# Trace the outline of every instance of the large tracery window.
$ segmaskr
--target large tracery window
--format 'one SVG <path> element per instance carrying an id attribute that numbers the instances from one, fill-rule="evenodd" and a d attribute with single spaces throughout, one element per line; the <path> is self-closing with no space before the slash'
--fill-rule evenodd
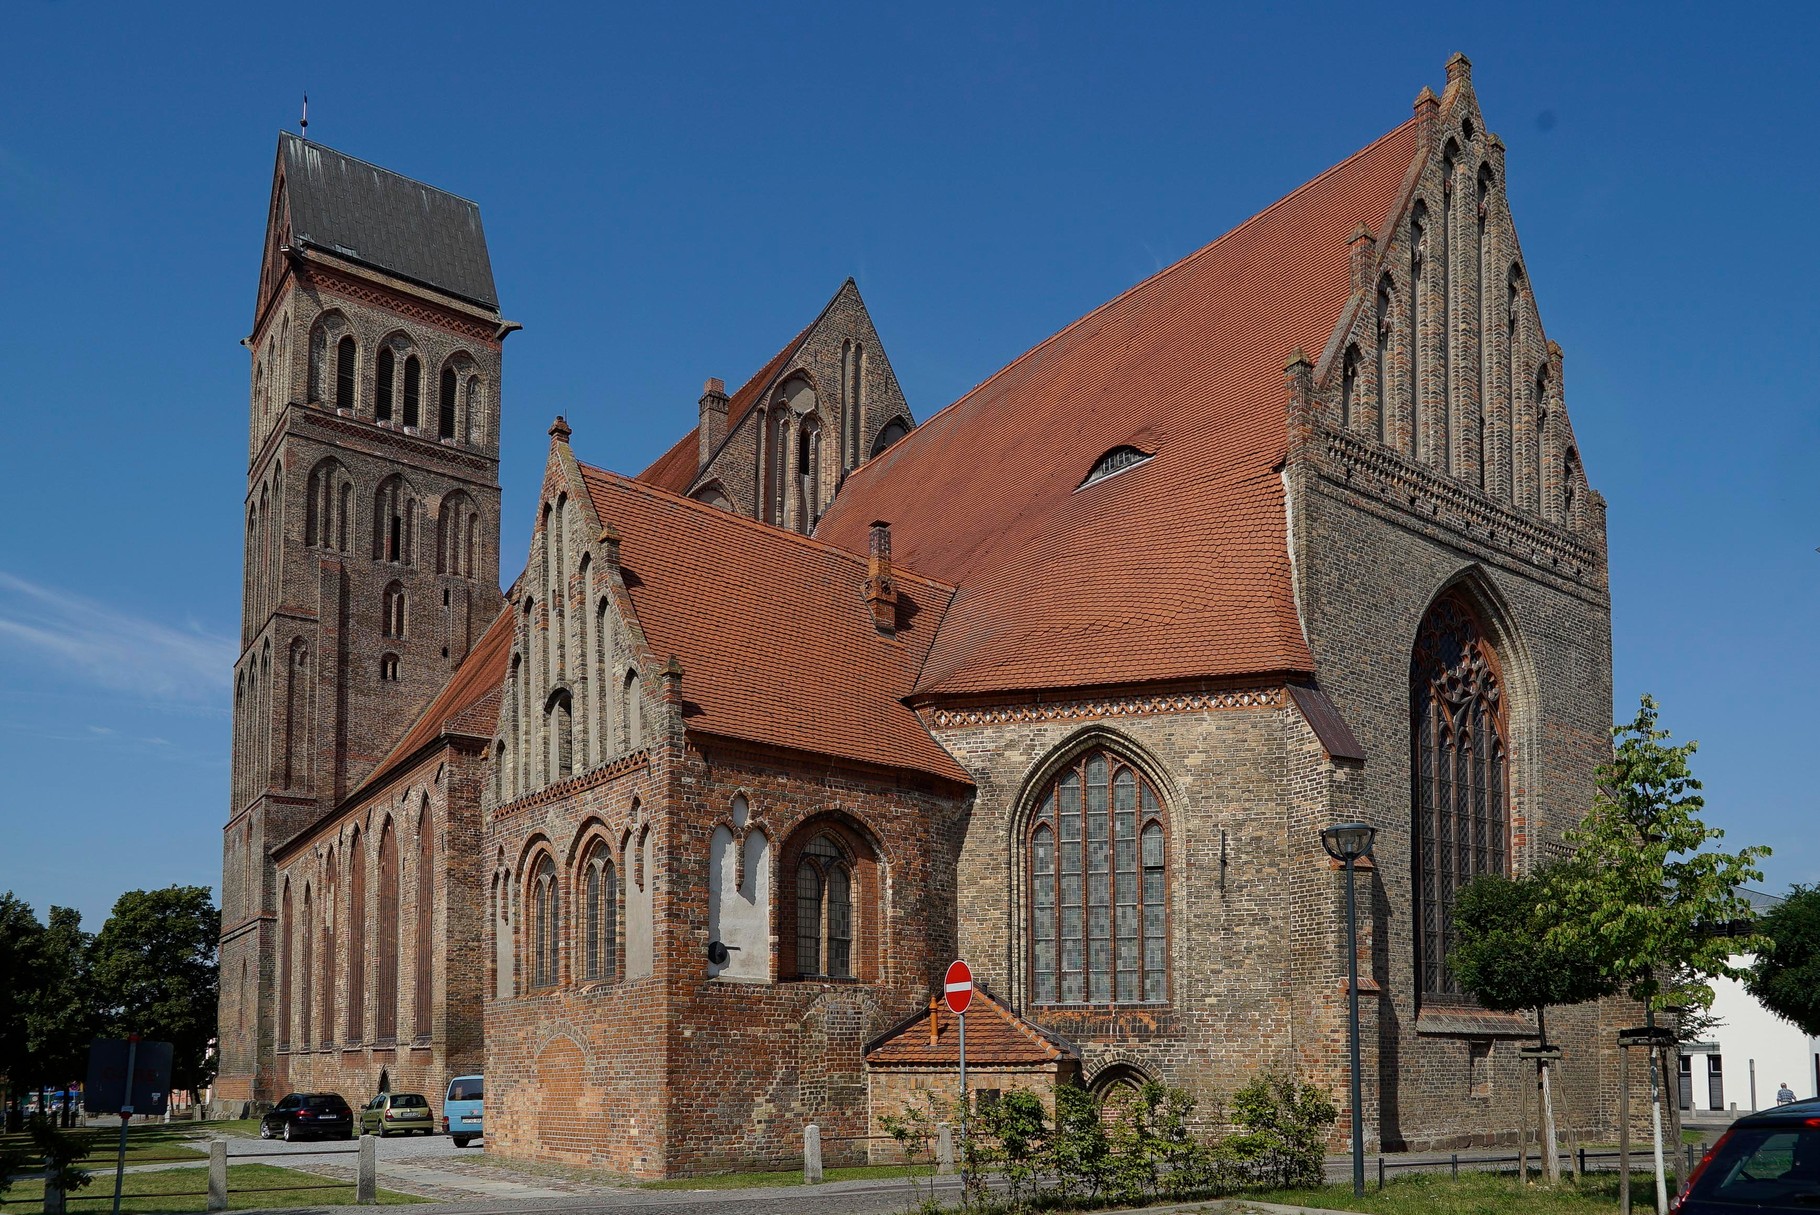
<path id="1" fill-rule="evenodd" d="M 552 988 L 558 983 L 559 911 L 556 868 L 552 858 L 545 854 L 536 869 L 530 892 L 530 901 L 533 915 L 531 949 L 531 986 L 535 989 Z"/>
<path id="2" fill-rule="evenodd" d="M 1459 596 L 1447 595 L 1432 606 L 1418 631 L 1412 664 L 1413 797 L 1418 915 L 1418 959 L 1423 994 L 1455 997 L 1461 992 L 1445 958 L 1454 941 L 1453 904 L 1461 886 L 1482 873 L 1506 873 L 1508 740 L 1502 682 L 1496 656 L 1473 610 Z"/>
<path id="3" fill-rule="evenodd" d="M 1028 833 L 1033 1002 L 1039 1005 L 1152 1003 L 1167 1000 L 1166 832 L 1161 800 L 1143 774 L 1111 752 L 1096 749 L 1077 758 L 1046 788 Z"/>

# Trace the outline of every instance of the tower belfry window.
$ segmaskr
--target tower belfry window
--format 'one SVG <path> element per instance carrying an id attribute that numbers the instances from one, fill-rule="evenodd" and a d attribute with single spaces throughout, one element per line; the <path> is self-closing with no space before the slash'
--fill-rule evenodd
<path id="1" fill-rule="evenodd" d="M 407 356 L 404 365 L 403 407 L 403 425 L 414 428 L 419 425 L 420 411 L 421 367 L 417 356 Z"/>
<path id="2" fill-rule="evenodd" d="M 335 406 L 339 410 L 352 411 L 354 403 L 356 370 L 355 366 L 356 346 L 353 336 L 343 336 L 337 344 Z"/>
<path id="3" fill-rule="evenodd" d="M 1100 457 L 1077 488 L 1082 488 L 1148 461 L 1154 455 L 1131 445 L 1120 445 L 1109 450 Z"/>
<path id="4" fill-rule="evenodd" d="M 393 413 L 394 366 L 395 356 L 389 348 L 381 348 L 376 359 L 375 378 L 375 419 L 379 421 L 390 421 Z"/>

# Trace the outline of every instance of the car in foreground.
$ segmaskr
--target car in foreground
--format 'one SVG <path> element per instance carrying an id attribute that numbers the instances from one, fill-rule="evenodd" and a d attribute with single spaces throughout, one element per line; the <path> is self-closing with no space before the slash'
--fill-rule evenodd
<path id="1" fill-rule="evenodd" d="M 379 1093 L 361 1111 L 359 1117 L 360 1132 L 375 1134 L 382 1138 L 397 1134 L 423 1133 L 427 1135 L 436 1133 L 437 1128 L 430 1105 L 424 1095 L 412 1093 Z"/>
<path id="2" fill-rule="evenodd" d="M 1739 1215 L 1743 1212 L 1802 1212 L 1811 1215 L 1820 1210 L 1820 1099 L 1809 1099 L 1750 1114 L 1733 1123 L 1689 1174 L 1688 1181 L 1669 1208 L 1677 1215 Z"/>
<path id="3" fill-rule="evenodd" d="M 483 1103 L 484 1091 L 483 1076 L 477 1074 L 455 1077 L 448 1083 L 443 1107 L 442 1128 L 450 1137 L 455 1147 L 464 1149 L 475 1138 L 483 1136 Z"/>
<path id="4" fill-rule="evenodd" d="M 349 1140 L 354 1135 L 354 1121 L 351 1108 L 339 1094 L 319 1092 L 315 1093 L 293 1093 L 286 1096 L 261 1118 L 259 1134 L 262 1139 L 282 1138 L 286 1141 L 314 1138 L 335 1137 Z"/>

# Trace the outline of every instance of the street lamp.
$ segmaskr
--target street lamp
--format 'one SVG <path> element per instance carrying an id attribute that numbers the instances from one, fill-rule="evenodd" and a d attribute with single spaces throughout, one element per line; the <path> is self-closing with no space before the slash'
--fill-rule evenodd
<path id="1" fill-rule="evenodd" d="M 1371 856 L 1376 827 L 1353 821 L 1329 827 L 1321 832 L 1322 846 L 1329 856 L 1344 863 L 1346 872 L 1347 908 L 1346 912 L 1350 1037 L 1353 1178 L 1355 1195 L 1361 1196 L 1365 1193 L 1357 955 L 1357 924 L 1355 890 L 1355 867 L 1357 860 Z"/>

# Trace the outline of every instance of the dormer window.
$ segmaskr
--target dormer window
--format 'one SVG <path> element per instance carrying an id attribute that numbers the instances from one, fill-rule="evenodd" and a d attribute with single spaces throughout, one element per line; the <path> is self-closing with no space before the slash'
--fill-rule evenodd
<path id="1" fill-rule="evenodd" d="M 1149 460 L 1153 454 L 1129 445 L 1120 445 L 1109 450 L 1097 460 L 1088 474 L 1077 488 L 1083 488 Z"/>

